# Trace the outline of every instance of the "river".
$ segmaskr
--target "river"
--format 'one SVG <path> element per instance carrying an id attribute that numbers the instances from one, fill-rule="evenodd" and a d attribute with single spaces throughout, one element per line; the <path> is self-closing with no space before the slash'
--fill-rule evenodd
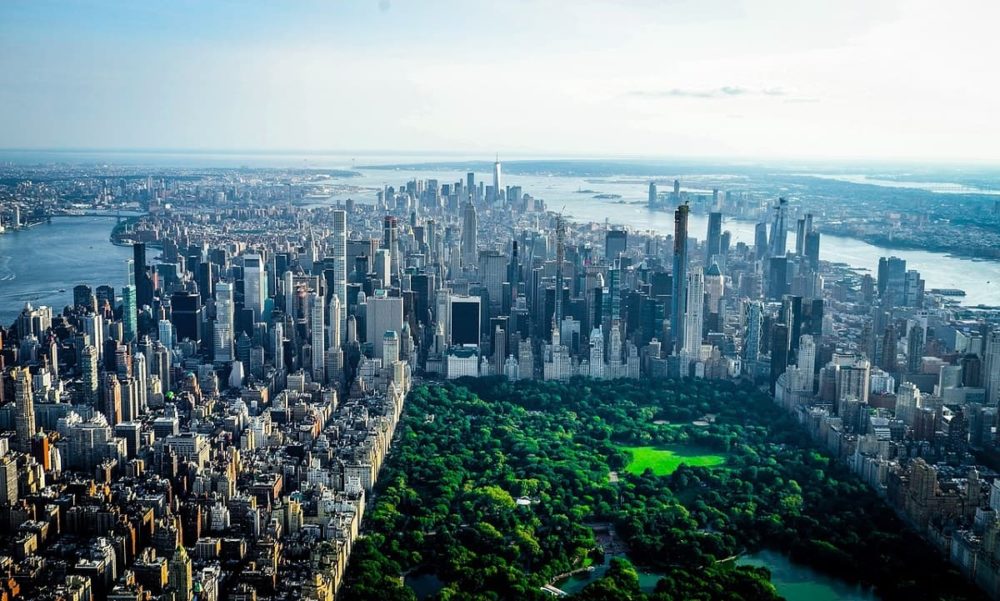
<path id="1" fill-rule="evenodd" d="M 0 323 L 9 324 L 26 302 L 50 305 L 58 309 L 71 302 L 73 286 L 79 283 L 92 285 L 109 284 L 118 288 L 125 283 L 125 262 L 131 255 L 129 249 L 112 245 L 108 238 L 116 220 L 112 217 L 57 217 L 49 224 L 41 224 L 31 229 L 0 235 Z M 588 178 L 568 176 L 505 175 L 506 181 L 543 200 L 554 210 L 565 208 L 565 214 L 577 221 L 602 222 L 607 218 L 611 224 L 668 234 L 673 231 L 673 217 L 670 211 L 652 211 L 645 206 L 646 184 L 638 178 Z M 876 272 L 879 256 L 895 255 L 906 260 L 908 267 L 920 271 L 928 288 L 958 288 L 966 291 L 967 296 L 961 299 L 964 304 L 1000 306 L 1000 262 L 953 257 L 940 252 L 888 249 L 841 236 L 823 235 L 821 243 L 821 258 Z M 360 169 L 361 176 L 334 180 L 345 187 L 317 205 L 350 198 L 365 202 L 373 201 L 376 190 L 385 184 L 398 186 L 413 178 L 454 182 L 465 176 L 457 171 L 367 169 Z M 754 226 L 752 222 L 727 219 L 722 227 L 732 233 L 733 242 L 753 243 Z M 687 178 L 696 191 L 700 181 L 731 181 L 733 189 L 739 189 L 740 177 L 720 175 L 693 175 Z M 703 238 L 707 229 L 707 215 L 695 214 L 690 217 L 689 228 L 691 237 Z M 596 193 L 620 195 L 625 204 L 592 198 Z M 790 231 L 789 247 L 794 248 L 795 233 Z M 477 179 L 488 176 L 483 173 L 477 173 Z M 585 188 L 595 192 L 581 193 Z"/>
<path id="2" fill-rule="evenodd" d="M 95 287 L 106 284 L 114 286 L 117 292 L 125 283 L 127 274 L 126 261 L 132 258 L 131 248 L 115 246 L 110 241 L 110 234 L 116 222 L 115 217 L 54 217 L 50 223 L 42 223 L 26 230 L 10 231 L 0 235 L 0 323 L 10 326 L 27 301 L 35 306 L 47 305 L 58 311 L 72 303 L 72 290 L 75 285 L 82 283 Z"/>
<path id="3" fill-rule="evenodd" d="M 603 222 L 607 219 L 610 225 L 622 225 L 639 230 L 652 230 L 665 235 L 673 232 L 673 215 L 671 211 L 649 209 L 646 205 L 648 183 L 640 177 L 612 177 L 598 178 L 566 176 L 509 175 L 503 177 L 506 184 L 522 186 L 524 192 L 544 200 L 550 210 L 564 210 L 564 214 L 579 222 Z M 821 259 L 845 264 L 876 274 L 879 257 L 893 255 L 907 260 L 907 268 L 919 270 L 928 288 L 958 288 L 968 294 L 959 300 L 966 305 L 1000 306 L 1000 262 L 956 257 L 939 252 L 895 249 L 873 245 L 853 238 L 824 234 L 821 239 Z M 357 189 L 334 193 L 326 203 L 349 198 L 369 202 L 375 198 L 375 191 L 386 185 L 398 187 L 411 179 L 435 179 L 444 184 L 464 179 L 464 174 L 456 171 L 416 170 L 358 169 L 360 176 L 338 180 L 352 187 L 364 189 L 360 198 Z M 697 174 L 679 177 L 690 182 L 692 187 L 681 186 L 683 191 L 710 193 L 710 186 L 729 181 L 733 190 L 741 190 L 742 178 L 738 176 Z M 731 231 L 733 244 L 740 242 L 754 244 L 754 222 L 724 218 L 723 229 Z M 689 218 L 689 236 L 703 240 L 707 232 L 707 214 L 692 214 Z M 593 198 L 597 193 L 620 195 L 620 200 L 604 200 Z M 794 249 L 796 235 L 790 230 L 788 238 L 789 249 Z M 492 178 L 491 174 L 477 173 L 477 178 Z"/>

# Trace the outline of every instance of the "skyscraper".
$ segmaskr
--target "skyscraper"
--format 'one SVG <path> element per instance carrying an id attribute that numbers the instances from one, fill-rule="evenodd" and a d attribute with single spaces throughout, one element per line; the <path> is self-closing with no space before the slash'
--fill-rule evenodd
<path id="1" fill-rule="evenodd" d="M 718 212 L 713 212 L 709 214 L 708 227 L 706 242 L 706 252 L 705 265 L 711 265 L 713 257 L 721 253 L 721 239 L 722 213 Z"/>
<path id="2" fill-rule="evenodd" d="M 325 356 L 325 336 L 324 325 L 325 313 L 323 296 L 317 292 L 312 292 L 310 296 L 310 323 L 312 370 L 312 377 L 314 382 L 325 382 L 324 364 Z"/>
<path id="3" fill-rule="evenodd" d="M 98 401 L 99 385 L 98 346 L 92 345 L 88 345 L 83 348 L 81 355 L 81 400 L 83 404 L 95 407 Z"/>
<path id="4" fill-rule="evenodd" d="M 499 156 L 497 155 L 493 171 L 493 187 L 496 201 L 499 202 L 504 199 L 504 194 L 502 186 L 501 169 L 501 164 L 499 160 Z"/>
<path id="5" fill-rule="evenodd" d="M 139 307 L 152 305 L 153 297 L 153 285 L 147 269 L 145 247 L 145 243 L 133 243 L 133 250 L 134 272 L 134 282 L 136 289 L 136 303 Z"/>
<path id="6" fill-rule="evenodd" d="M 216 317 L 213 335 L 214 358 L 215 362 L 229 362 L 234 360 L 233 353 L 234 329 L 233 288 L 230 282 L 219 282 L 216 288 Z"/>
<path id="7" fill-rule="evenodd" d="M 192 562 L 187 553 L 183 545 L 178 544 L 173 556 L 168 565 L 168 581 L 169 585 L 174 592 L 174 601 L 192 601 L 193 594 Z"/>
<path id="8" fill-rule="evenodd" d="M 473 269 L 477 264 L 478 230 L 478 219 L 475 207 L 471 201 L 465 203 L 463 207 L 463 219 L 461 236 L 462 264 L 466 269 Z"/>
<path id="9" fill-rule="evenodd" d="M 341 310 L 339 331 L 342 336 L 346 336 L 347 298 L 347 232 L 346 211 L 338 209 L 333 212 L 332 256 L 334 263 L 334 288 L 333 293 L 338 297 Z"/>
<path id="10" fill-rule="evenodd" d="M 609 230 L 605 236 L 605 256 L 609 264 L 610 264 L 620 255 L 626 252 L 627 248 L 627 231 L 623 230 Z"/>
<path id="11" fill-rule="evenodd" d="M 250 253 L 243 256 L 244 274 L 244 306 L 253 312 L 254 321 L 259 321 L 263 319 L 265 301 L 267 293 L 266 275 L 264 271 L 264 263 L 260 254 Z"/>
<path id="12" fill-rule="evenodd" d="M 655 206 L 657 202 L 658 198 L 658 194 L 657 187 L 655 181 L 650 181 L 648 189 L 648 202 L 649 206 Z"/>
<path id="13" fill-rule="evenodd" d="M 670 327 L 671 331 L 672 345 L 674 352 L 679 352 L 684 346 L 684 336 L 683 319 L 687 294 L 687 270 L 688 266 L 687 245 L 687 231 L 689 208 L 686 203 L 677 207 L 674 214 L 674 246 Z M 678 184 L 675 179 L 675 189 Z"/>
<path id="14" fill-rule="evenodd" d="M 396 217 L 389 215 L 383 217 L 383 235 L 380 247 L 389 251 L 390 265 L 389 273 L 394 275 L 400 271 L 400 260 L 398 252 L 398 226 Z M 391 278 L 384 281 L 384 285 L 388 287 L 391 283 Z"/>
<path id="15" fill-rule="evenodd" d="M 125 343 L 137 340 L 138 328 L 137 299 L 137 293 L 136 286 L 130 284 L 123 287 L 122 292 L 123 307 L 122 316 Z"/>
<path id="16" fill-rule="evenodd" d="M 385 332 L 390 331 L 401 332 L 403 321 L 403 298 L 388 296 L 385 290 L 376 290 L 374 294 L 367 299 L 366 322 L 366 329 L 367 339 L 373 346 L 373 357 L 377 359 L 383 359 L 383 345 Z"/>
<path id="17" fill-rule="evenodd" d="M 33 389 L 30 371 L 27 367 L 18 367 L 13 370 L 12 376 L 14 380 L 15 398 L 15 430 L 17 437 L 17 445 L 19 450 L 25 453 L 31 453 L 31 440 L 36 431 L 33 398 Z"/>
<path id="18" fill-rule="evenodd" d="M 787 251 L 787 202 L 786 198 L 779 198 L 778 202 L 775 206 L 775 212 L 770 234 L 769 245 L 769 255 L 772 257 L 784 256 Z"/>
<path id="19" fill-rule="evenodd" d="M 701 267 L 696 267 L 688 274 L 686 305 L 684 317 L 683 354 L 689 361 L 695 361 L 699 358 L 702 341 L 703 329 L 703 312 L 705 285 L 703 272 Z"/>

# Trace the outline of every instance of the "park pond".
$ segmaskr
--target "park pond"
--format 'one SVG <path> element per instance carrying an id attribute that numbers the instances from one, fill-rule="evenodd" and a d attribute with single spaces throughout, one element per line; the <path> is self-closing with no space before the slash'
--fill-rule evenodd
<path id="1" fill-rule="evenodd" d="M 764 550 L 740 557 L 736 561 L 736 565 L 749 565 L 757 567 L 766 567 L 771 573 L 771 580 L 780 595 L 788 601 L 878 601 L 879 597 L 870 589 L 823 574 L 800 564 L 794 563 L 785 555 L 779 552 L 768 550 Z"/>
<path id="2" fill-rule="evenodd" d="M 879 597 L 870 589 L 823 574 L 811 568 L 793 562 L 785 555 L 777 551 L 764 550 L 751 554 L 742 556 L 735 560 L 735 565 L 747 565 L 767 568 L 771 573 L 771 581 L 779 594 L 788 601 L 879 601 Z M 569 594 L 579 593 L 589 584 L 604 576 L 614 555 L 607 554 L 603 563 L 592 570 L 564 578 L 554 583 L 555 587 Z M 429 599 L 445 585 L 434 573 L 411 573 L 405 579 L 405 584 L 412 589 L 419 600 Z M 662 575 L 638 570 L 640 589 L 648 593 L 653 592 Z"/>

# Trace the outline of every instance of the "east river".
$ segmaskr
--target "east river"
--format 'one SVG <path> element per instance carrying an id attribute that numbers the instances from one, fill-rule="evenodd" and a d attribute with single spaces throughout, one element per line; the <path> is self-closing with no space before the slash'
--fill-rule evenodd
<path id="1" fill-rule="evenodd" d="M 29 229 L 0 235 L 0 323 L 10 324 L 26 302 L 60 308 L 71 302 L 73 286 L 82 282 L 94 286 L 108 284 L 118 289 L 124 284 L 126 272 L 125 261 L 131 257 L 131 250 L 110 244 L 110 234 L 115 222 L 114 217 L 59 217 Z M 544 200 L 550 210 L 561 210 L 574 221 L 608 223 L 667 234 L 673 231 L 672 212 L 650 210 L 642 202 L 646 197 L 646 183 L 636 178 L 590 178 L 559 176 L 529 176 L 505 175 L 505 182 L 522 186 L 523 191 Z M 955 288 L 967 291 L 962 304 L 1000 306 L 1000 262 L 959 258 L 937 252 L 883 248 L 850 238 L 824 234 L 821 241 L 821 258 L 876 272 L 879 256 L 895 255 L 906 260 L 908 268 L 920 271 L 928 288 Z M 382 184 L 399 186 L 411 179 L 438 179 L 442 184 L 464 179 L 464 172 L 450 171 L 360 169 L 362 176 L 335 180 L 344 187 L 338 188 L 329 199 L 319 200 L 314 204 L 327 204 L 350 197 L 363 202 L 371 202 Z M 723 228 L 732 232 L 733 242 L 753 243 L 754 226 L 753 222 L 725 219 Z M 691 237 L 703 238 L 707 228 L 707 216 L 693 214 L 688 222 Z M 606 200 L 594 198 L 598 194 L 620 195 L 620 199 Z M 789 233 L 789 247 L 794 248 L 794 232 Z M 477 173 L 477 178 L 490 178 L 489 174 Z"/>

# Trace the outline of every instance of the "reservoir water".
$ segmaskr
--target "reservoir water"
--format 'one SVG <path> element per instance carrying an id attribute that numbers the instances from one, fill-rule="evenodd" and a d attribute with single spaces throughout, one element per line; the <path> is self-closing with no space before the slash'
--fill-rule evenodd
<path id="1" fill-rule="evenodd" d="M 783 554 L 766 549 L 757 553 L 741 557 L 736 561 L 737 565 L 749 565 L 768 568 L 771 573 L 771 580 L 780 595 L 788 601 L 878 601 L 878 597 L 870 590 L 857 585 L 852 585 L 838 579 L 827 576 L 807 567 L 793 563 Z"/>

